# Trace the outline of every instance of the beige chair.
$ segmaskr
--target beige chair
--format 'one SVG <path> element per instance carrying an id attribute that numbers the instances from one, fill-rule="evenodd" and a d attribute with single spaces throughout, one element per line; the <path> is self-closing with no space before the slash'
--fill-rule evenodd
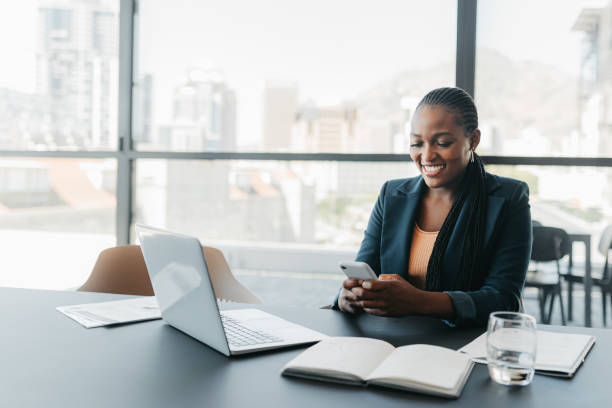
<path id="1" fill-rule="evenodd" d="M 222 252 L 216 248 L 208 247 L 202 247 L 213 286 L 217 297 L 224 300 L 242 303 L 259 304 L 263 303 L 256 295 L 240 283 L 233 275 Z"/>
<path id="2" fill-rule="evenodd" d="M 136 245 L 127 245 L 108 248 L 101 252 L 88 279 L 78 290 L 83 291 L 150 296 L 154 295 L 140 246 Z M 244 303 L 261 304 L 261 300 L 234 277 L 221 251 L 211 247 L 203 247 L 203 250 L 215 292 L 218 298 L 229 301 Z"/>
<path id="3" fill-rule="evenodd" d="M 148 274 L 140 246 L 136 245 L 125 245 L 105 249 L 100 253 L 91 273 L 88 279 L 78 290 L 80 291 L 97 292 L 150 296 L 154 294 Z"/>

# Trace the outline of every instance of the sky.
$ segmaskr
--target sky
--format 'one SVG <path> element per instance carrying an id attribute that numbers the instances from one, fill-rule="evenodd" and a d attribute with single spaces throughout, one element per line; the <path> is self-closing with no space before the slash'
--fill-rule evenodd
<path id="1" fill-rule="evenodd" d="M 582 9 L 587 8 L 595 8 L 604 6 L 611 0 L 480 0 L 478 4 L 477 31 L 477 46 L 499 51 L 514 60 L 521 61 L 535 61 L 555 66 L 567 73 L 577 74 L 579 65 L 581 34 L 571 30 Z"/>
<path id="2" fill-rule="evenodd" d="M 37 47 L 37 1 L 25 0 L 10 3 L 11 11 L 0 13 L 0 51 L 3 57 L 0 66 L 0 87 L 8 88 L 26 92 L 35 92 L 35 55 Z"/>

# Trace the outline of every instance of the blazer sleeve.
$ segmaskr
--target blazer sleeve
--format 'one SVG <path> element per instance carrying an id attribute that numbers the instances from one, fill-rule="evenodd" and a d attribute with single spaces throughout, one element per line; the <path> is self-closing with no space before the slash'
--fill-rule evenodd
<path id="1" fill-rule="evenodd" d="M 520 298 L 526 275 L 531 254 L 532 244 L 532 230 L 528 186 L 521 181 L 517 186 L 510 197 L 495 245 L 493 249 L 487 276 L 482 287 L 474 291 L 453 291 L 445 292 L 451 297 L 456 313 L 455 325 L 459 326 L 474 325 L 486 325 L 490 313 L 496 311 L 519 311 Z"/>
<path id="2" fill-rule="evenodd" d="M 365 234 L 355 260 L 367 263 L 374 271 L 379 276 L 381 272 L 380 254 L 382 230 L 384 211 L 384 200 L 388 184 L 388 182 L 385 182 L 381 189 L 379 196 L 370 216 L 367 227 L 364 233 Z"/>
<path id="3" fill-rule="evenodd" d="M 364 233 L 364 237 L 355 260 L 367 263 L 374 271 L 378 276 L 381 272 L 380 259 L 380 247 L 384 209 L 384 198 L 388 183 L 386 181 L 382 187 L 369 219 L 367 227 Z M 340 290 L 336 296 L 332 305 L 332 309 L 337 309 L 339 293 L 342 289 L 341 287 Z"/>

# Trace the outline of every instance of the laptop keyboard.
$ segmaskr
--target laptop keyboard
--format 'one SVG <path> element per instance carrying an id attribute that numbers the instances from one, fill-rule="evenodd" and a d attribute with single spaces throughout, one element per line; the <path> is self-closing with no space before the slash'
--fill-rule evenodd
<path id="1" fill-rule="evenodd" d="M 221 315 L 222 321 L 228 342 L 230 345 L 240 347 L 269 343 L 281 342 L 283 339 L 266 333 L 261 331 L 250 329 L 244 326 L 234 319 L 225 315 Z"/>

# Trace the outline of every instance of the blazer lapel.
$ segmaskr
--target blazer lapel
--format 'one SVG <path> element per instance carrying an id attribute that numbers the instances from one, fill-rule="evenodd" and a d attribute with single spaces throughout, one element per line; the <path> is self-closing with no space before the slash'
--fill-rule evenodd
<path id="1" fill-rule="evenodd" d="M 408 258 L 416 214 L 420 200 L 420 197 L 424 184 L 423 178 L 419 178 L 412 187 L 408 185 L 403 189 L 399 188 L 395 194 L 389 196 L 385 209 L 386 213 L 393 216 L 384 218 L 383 232 L 381 240 L 381 273 L 397 273 L 406 279 L 408 268 Z"/>

